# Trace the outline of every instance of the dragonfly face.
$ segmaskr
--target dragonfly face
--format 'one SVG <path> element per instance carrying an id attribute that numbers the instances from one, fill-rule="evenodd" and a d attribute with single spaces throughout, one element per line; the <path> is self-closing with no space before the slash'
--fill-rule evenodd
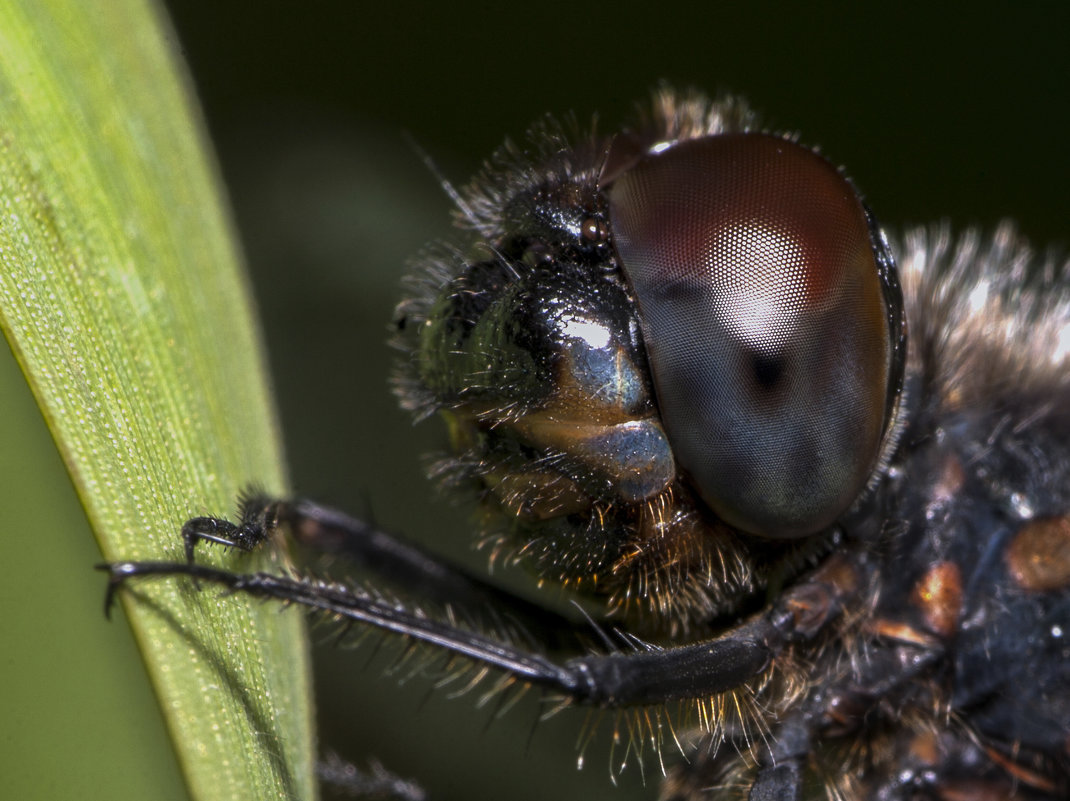
<path id="1" fill-rule="evenodd" d="M 651 131 L 590 143 L 587 153 L 573 151 L 550 130 L 538 133 L 548 157 L 529 171 L 482 177 L 467 208 L 478 238 L 458 273 L 401 309 L 405 328 L 417 327 L 410 376 L 402 383 L 401 400 L 421 414 L 440 412 L 447 422 L 457 460 L 442 467 L 478 487 L 486 507 L 501 513 L 504 531 L 496 550 L 532 565 L 540 577 L 606 597 L 612 615 L 643 612 L 650 627 L 683 631 L 736 608 L 764 587 L 768 572 L 796 574 L 801 560 L 826 550 L 833 523 L 859 501 L 894 447 L 905 354 L 902 299 L 889 246 L 848 180 L 815 152 L 782 138 L 749 130 L 748 120 L 707 108 L 702 101 L 663 97 Z"/>
<path id="2" fill-rule="evenodd" d="M 793 140 L 764 133 L 744 104 L 663 92 L 635 126 L 615 136 L 571 133 L 550 121 L 535 127 L 522 147 L 506 146 L 456 199 L 462 240 L 427 255 L 395 317 L 404 353 L 395 388 L 405 408 L 445 422 L 450 452 L 432 471 L 449 488 L 475 497 L 483 514 L 476 538 L 494 561 L 523 565 L 544 585 L 558 585 L 584 599 L 587 616 L 565 617 L 524 601 L 339 513 L 306 501 L 248 498 L 237 526 L 215 518 L 192 519 L 184 529 L 191 556 L 199 539 L 254 547 L 280 527 L 310 546 L 356 554 L 367 570 L 366 586 L 385 581 L 408 603 L 387 605 L 378 594 L 278 577 L 244 577 L 194 565 L 112 565 L 115 586 L 136 575 L 184 573 L 388 630 L 475 665 L 470 677 L 499 676 L 489 695 L 529 685 L 576 705 L 617 710 L 620 736 L 686 752 L 688 762 L 669 768 L 660 796 L 673 799 L 833 797 L 855 799 L 1062 798 L 1070 787 L 1070 266 L 1034 257 L 1010 228 L 952 238 L 945 226 L 913 231 L 891 245 L 851 183 L 833 165 Z"/>

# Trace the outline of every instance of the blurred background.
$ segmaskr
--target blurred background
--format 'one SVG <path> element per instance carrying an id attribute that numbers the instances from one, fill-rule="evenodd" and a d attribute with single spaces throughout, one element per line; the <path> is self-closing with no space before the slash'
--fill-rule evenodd
<path id="1" fill-rule="evenodd" d="M 599 116 L 601 129 L 611 131 L 658 82 L 746 95 L 775 130 L 794 130 L 847 168 L 881 221 L 893 228 L 945 218 L 987 228 L 1010 216 L 1037 245 L 1066 245 L 1070 207 L 1068 11 L 1036 6 L 971 5 L 969 13 L 948 9 L 859 8 L 859 4 L 605 4 L 391 3 L 176 0 L 168 4 L 175 48 L 186 62 L 230 198 L 260 310 L 294 490 L 364 515 L 478 568 L 484 557 L 470 553 L 468 511 L 438 496 L 423 477 L 422 455 L 442 442 L 434 421 L 414 429 L 386 389 L 392 356 L 384 341 L 406 261 L 427 241 L 448 235 L 449 201 L 406 137 L 429 154 L 445 177 L 460 185 L 506 136 L 517 138 L 544 113 Z M 112 704 L 139 704 L 145 721 L 130 749 L 162 741 L 160 725 L 123 628 L 105 623 L 99 612 L 103 583 L 88 567 L 98 559 L 59 460 L 7 355 L 0 369 L 6 424 L 0 525 L 8 538 L 9 580 L 0 586 L 4 643 L 45 634 L 50 644 L 29 668 L 6 657 L 10 675 L 33 671 L 46 691 L 8 682 L 10 709 L 0 738 L 0 752 L 37 754 L 9 767 L 49 785 L 38 797 L 62 797 L 51 763 L 61 754 L 83 797 L 125 798 L 141 772 L 160 797 L 183 797 L 165 754 L 116 771 L 98 751 L 104 739 L 69 727 L 74 718 L 89 725 Z M 632 763 L 612 788 L 607 725 L 575 770 L 582 711 L 533 726 L 540 709 L 534 697 L 498 721 L 471 696 L 451 701 L 417 678 L 399 686 L 369 654 L 328 647 L 317 649 L 321 745 L 362 764 L 372 757 L 429 788 L 434 799 L 597 797 L 628 799 L 654 796 L 658 764 L 647 760 L 648 787 Z M 98 673 L 120 690 L 85 689 Z M 43 549 L 62 542 L 61 555 Z"/>

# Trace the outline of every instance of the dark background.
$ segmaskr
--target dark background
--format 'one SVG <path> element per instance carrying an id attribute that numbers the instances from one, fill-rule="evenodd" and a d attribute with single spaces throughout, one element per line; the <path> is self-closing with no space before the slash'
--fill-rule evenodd
<path id="1" fill-rule="evenodd" d="M 463 183 L 505 136 L 518 137 L 540 114 L 574 112 L 612 129 L 658 81 L 748 96 L 773 128 L 795 130 L 849 170 L 882 221 L 891 226 L 945 219 L 988 227 L 1011 216 L 1036 243 L 1066 242 L 1070 169 L 1064 144 L 1070 117 L 1065 19 L 1037 11 L 868 11 L 825 5 L 806 11 L 731 4 L 438 4 L 326 2 L 240 2 L 170 3 L 179 46 L 188 62 L 233 203 L 263 320 L 295 489 L 367 515 L 479 567 L 484 558 L 469 553 L 467 512 L 436 497 L 423 477 L 420 455 L 440 442 L 433 421 L 414 431 L 385 388 L 392 355 L 383 343 L 406 259 L 432 238 L 447 234 L 449 202 L 404 136 L 410 136 L 454 183 Z M 318 691 L 322 744 L 357 762 L 372 756 L 430 788 L 434 798 L 650 797 L 654 788 L 642 789 L 636 764 L 629 765 L 616 793 L 608 781 L 610 720 L 576 772 L 576 739 L 586 714 L 573 711 L 531 729 L 540 708 L 535 698 L 498 720 L 476 705 L 478 694 L 454 701 L 433 693 L 427 681 L 382 677 L 383 657 L 367 666 L 369 649 L 354 653 L 322 648 Z M 647 758 L 646 769 L 656 783 L 657 761 Z"/>
<path id="2" fill-rule="evenodd" d="M 410 135 L 452 181 L 462 184 L 494 147 L 546 112 L 600 115 L 602 129 L 612 129 L 659 81 L 747 95 L 774 129 L 796 130 L 850 172 L 881 220 L 893 227 L 945 218 L 989 228 L 1009 216 L 1040 246 L 1067 243 L 1069 163 L 1064 144 L 1070 120 L 1067 13 L 1022 6 L 1012 13 L 973 3 L 968 11 L 863 9 L 825 5 L 803 9 L 723 4 L 442 4 L 175 0 L 169 4 L 176 45 L 188 64 L 236 216 L 262 318 L 294 486 L 298 491 L 362 513 L 478 567 L 484 558 L 470 553 L 468 511 L 437 497 L 422 476 L 421 455 L 441 442 L 434 421 L 414 429 L 386 390 L 392 355 L 384 344 L 405 261 L 427 241 L 448 234 L 449 201 L 404 137 Z M 451 701 L 424 680 L 382 676 L 390 655 L 325 647 L 317 652 L 321 745 L 364 764 L 371 757 L 427 786 L 435 799 L 651 797 L 633 760 L 614 791 L 608 777 L 611 716 L 576 772 L 577 741 L 586 714 L 573 709 L 533 728 L 540 706 L 535 695 L 500 719 L 477 707 L 478 694 Z M 75 634 L 96 642 L 118 635 L 99 618 L 99 578 L 86 569 L 85 602 L 93 617 Z M 28 472 L 25 452 L 6 442 L 12 474 Z M 85 743 L 83 771 L 91 770 L 95 743 Z M 657 783 L 658 762 L 646 759 L 650 783 Z M 93 563 L 94 554 L 79 554 L 76 567 Z M 56 631 L 48 641 L 65 642 L 72 634 Z M 72 497 L 69 515 L 81 515 Z"/>

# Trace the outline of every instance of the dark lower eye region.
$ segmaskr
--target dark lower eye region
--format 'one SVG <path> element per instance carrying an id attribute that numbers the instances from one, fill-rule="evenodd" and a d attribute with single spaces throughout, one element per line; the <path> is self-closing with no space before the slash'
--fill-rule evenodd
<path id="1" fill-rule="evenodd" d="M 727 522 L 745 532 L 776 539 L 804 536 L 829 527 L 862 492 L 878 461 L 888 426 L 889 393 L 898 387 L 886 295 L 876 259 L 869 219 L 851 183 L 818 154 L 789 141 L 766 134 L 731 134 L 694 139 L 649 152 L 607 187 L 614 244 L 636 296 L 662 418 L 678 461 L 710 508 Z"/>

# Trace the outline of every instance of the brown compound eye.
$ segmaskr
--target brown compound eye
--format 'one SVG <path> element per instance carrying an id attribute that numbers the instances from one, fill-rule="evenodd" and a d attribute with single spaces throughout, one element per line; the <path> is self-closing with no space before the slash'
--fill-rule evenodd
<path id="1" fill-rule="evenodd" d="M 648 154 L 614 177 L 607 191 L 614 244 L 638 302 L 642 327 L 663 421 L 678 461 L 704 500 L 723 520 L 746 532 L 769 537 L 798 537 L 829 526 L 862 492 L 878 460 L 898 385 L 895 323 L 899 309 L 890 314 L 867 215 L 852 185 L 828 162 L 803 146 L 766 134 L 728 134 L 685 141 Z"/>

